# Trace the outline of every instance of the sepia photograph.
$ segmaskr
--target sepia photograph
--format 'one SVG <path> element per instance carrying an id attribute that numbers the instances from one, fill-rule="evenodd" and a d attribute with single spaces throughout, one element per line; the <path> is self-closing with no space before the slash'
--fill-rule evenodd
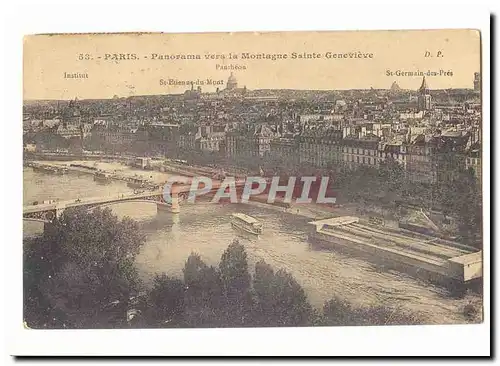
<path id="1" fill-rule="evenodd" d="M 424 0 L 409 13 L 394 3 L 338 6 L 257 3 L 240 7 L 211 3 L 122 6 L 101 2 L 72 7 L 36 4 L 7 11 L 5 127 L 5 239 L 7 344 L 12 363 L 29 356 L 198 357 L 301 356 L 354 357 L 491 355 L 492 316 L 490 286 L 493 253 L 490 242 L 491 182 L 490 39 L 494 19 L 477 7 L 456 5 L 452 17 L 448 6 Z"/>
<path id="2" fill-rule="evenodd" d="M 89 329 L 367 326 L 482 323 L 483 301 L 481 34 L 475 29 L 398 31 L 159 34 L 151 33 L 30 35 L 24 38 L 23 125 L 23 321 L 26 329 Z"/>

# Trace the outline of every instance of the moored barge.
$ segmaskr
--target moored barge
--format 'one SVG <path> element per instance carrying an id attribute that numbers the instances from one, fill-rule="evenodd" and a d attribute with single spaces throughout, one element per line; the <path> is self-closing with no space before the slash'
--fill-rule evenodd
<path id="1" fill-rule="evenodd" d="M 361 224 L 358 217 L 345 216 L 309 222 L 315 227 L 310 234 L 310 239 L 324 247 L 352 255 L 359 256 L 378 264 L 389 265 L 399 269 L 402 268 L 410 274 L 426 273 L 439 280 L 451 280 L 466 283 L 482 277 L 482 251 L 472 247 L 439 238 L 422 235 L 409 234 L 402 231 Z"/>

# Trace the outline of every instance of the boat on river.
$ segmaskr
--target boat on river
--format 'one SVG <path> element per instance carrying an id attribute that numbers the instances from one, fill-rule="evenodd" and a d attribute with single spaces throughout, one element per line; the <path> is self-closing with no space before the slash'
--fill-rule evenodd
<path id="1" fill-rule="evenodd" d="M 231 216 L 231 224 L 232 226 L 251 234 L 258 235 L 262 234 L 263 230 L 263 225 L 260 221 L 255 218 L 245 214 L 241 213 L 233 213 Z"/>
<path id="2" fill-rule="evenodd" d="M 55 174 L 60 175 L 67 173 L 68 169 L 65 167 L 58 167 L 49 165 L 32 163 L 34 164 L 31 165 L 33 171 L 41 173 Z"/>
<path id="3" fill-rule="evenodd" d="M 109 173 L 103 171 L 99 171 L 95 173 L 94 174 L 94 181 L 101 183 L 111 183 L 112 179 L 112 175 Z"/>
<path id="4" fill-rule="evenodd" d="M 149 186 L 149 182 L 148 181 L 141 178 L 133 177 L 134 178 L 130 178 L 127 182 L 127 186 L 130 188 L 137 189 L 143 189 L 148 187 Z"/>

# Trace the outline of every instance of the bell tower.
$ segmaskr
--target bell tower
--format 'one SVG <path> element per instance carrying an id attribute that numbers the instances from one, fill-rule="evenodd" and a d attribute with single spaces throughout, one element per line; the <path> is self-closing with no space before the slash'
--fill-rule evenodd
<path id="1" fill-rule="evenodd" d="M 417 101 L 418 107 L 418 111 L 423 111 L 430 110 L 431 108 L 431 97 L 428 86 L 424 75 L 420 88 L 418 90 L 418 97 Z"/>

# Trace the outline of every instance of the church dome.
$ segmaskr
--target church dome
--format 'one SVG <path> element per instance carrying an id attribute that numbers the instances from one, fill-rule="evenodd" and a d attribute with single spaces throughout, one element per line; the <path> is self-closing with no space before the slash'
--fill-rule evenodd
<path id="1" fill-rule="evenodd" d="M 237 87 L 237 81 L 233 73 L 231 73 L 228 79 L 227 84 L 227 89 L 229 90 L 236 89 Z"/>

